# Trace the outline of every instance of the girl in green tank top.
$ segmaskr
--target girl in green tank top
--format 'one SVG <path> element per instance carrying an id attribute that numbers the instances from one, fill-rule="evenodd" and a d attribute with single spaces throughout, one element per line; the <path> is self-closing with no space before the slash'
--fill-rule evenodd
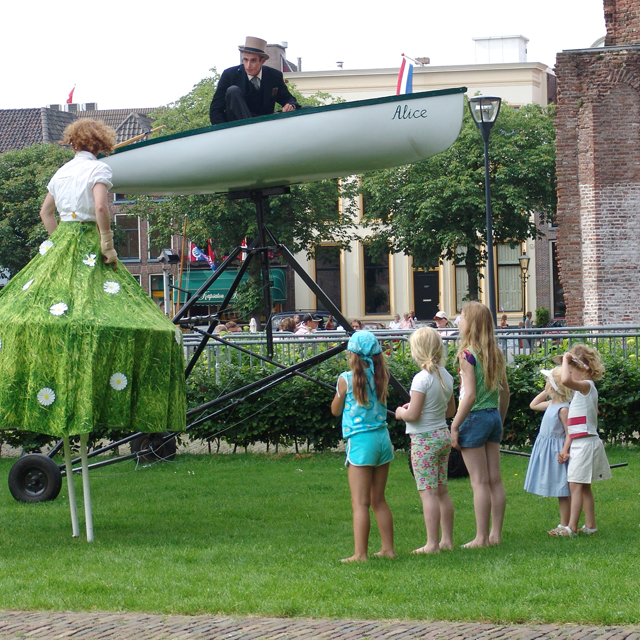
<path id="1" fill-rule="evenodd" d="M 451 426 L 452 446 L 460 450 L 468 470 L 473 491 L 476 522 L 476 537 L 462 547 L 469 548 L 490 546 L 500 543 L 506 500 L 500 472 L 500 442 L 503 424 L 509 402 L 509 392 L 507 380 L 505 359 L 495 339 L 493 318 L 488 308 L 479 302 L 469 302 L 463 308 L 459 325 L 460 333 L 460 347 L 458 353 L 460 380 L 460 396 L 458 409 Z"/>

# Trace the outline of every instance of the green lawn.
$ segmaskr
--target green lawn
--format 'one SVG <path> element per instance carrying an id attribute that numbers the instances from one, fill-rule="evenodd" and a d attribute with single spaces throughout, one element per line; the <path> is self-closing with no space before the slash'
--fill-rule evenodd
<path id="1" fill-rule="evenodd" d="M 545 532 L 558 523 L 557 501 L 528 495 L 521 489 L 528 459 L 503 455 L 503 471 L 508 499 L 503 546 L 479 550 L 456 550 L 435 556 L 411 556 L 410 550 L 424 543 L 424 528 L 418 495 L 404 454 L 397 454 L 391 470 L 387 496 L 395 518 L 397 560 L 371 559 L 368 563 L 343 565 L 338 560 L 352 553 L 351 510 L 342 454 L 273 457 L 260 455 L 178 456 L 175 461 L 136 470 L 130 461 L 91 472 L 96 542 L 71 538 L 66 483 L 56 502 L 31 505 L 14 502 L 5 482 L 13 460 L 0 459 L 0 576 L 0 609 L 103 610 L 167 613 L 493 621 L 498 622 L 570 622 L 608 625 L 640 622 L 640 523 L 638 471 L 640 459 L 638 451 L 617 449 L 609 452 L 610 462 L 628 461 L 630 466 L 613 470 L 614 479 L 595 486 L 599 534 L 590 538 L 552 539 Z M 473 537 L 474 523 L 468 478 L 449 483 L 457 515 L 454 538 L 457 546 Z M 373 531 L 371 551 L 377 550 L 377 532 Z M 81 479 L 76 477 L 76 490 L 81 497 Z"/>

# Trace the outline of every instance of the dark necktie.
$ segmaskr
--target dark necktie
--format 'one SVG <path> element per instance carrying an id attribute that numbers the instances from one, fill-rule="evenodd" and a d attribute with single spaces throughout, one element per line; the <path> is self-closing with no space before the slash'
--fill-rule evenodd
<path id="1" fill-rule="evenodd" d="M 257 76 L 253 76 L 251 79 L 251 83 L 253 84 L 256 90 L 259 90 L 260 88 L 260 80 Z"/>

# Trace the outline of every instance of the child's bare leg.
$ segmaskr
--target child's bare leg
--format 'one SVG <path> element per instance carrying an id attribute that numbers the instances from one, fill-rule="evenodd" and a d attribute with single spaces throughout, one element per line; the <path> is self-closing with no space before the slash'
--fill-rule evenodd
<path id="1" fill-rule="evenodd" d="M 462 448 L 462 453 L 465 464 L 469 472 L 473 496 L 474 509 L 476 522 L 476 535 L 474 539 L 462 546 L 466 548 L 485 547 L 490 545 L 489 532 L 491 509 L 491 495 L 489 487 L 489 475 L 485 447 L 476 447 L 472 448 Z"/>
<path id="2" fill-rule="evenodd" d="M 381 540 L 381 550 L 374 555 L 379 557 L 386 557 L 395 558 L 393 526 L 393 519 L 392 514 L 385 497 L 385 490 L 389 471 L 390 463 L 387 463 L 378 467 L 374 467 L 372 473 L 372 481 L 370 491 L 370 501 L 376 520 L 380 534 Z"/>
<path id="3" fill-rule="evenodd" d="M 438 539 L 440 531 L 440 518 L 441 520 L 440 505 L 437 489 L 432 489 L 426 488 L 419 491 L 422 504 L 427 536 L 427 541 L 424 546 L 414 550 L 413 553 L 438 553 L 440 550 Z"/>
<path id="4" fill-rule="evenodd" d="M 583 497 L 583 507 L 586 527 L 590 529 L 596 529 L 595 512 L 594 498 L 591 484 L 585 484 L 582 489 Z"/>
<path id="5" fill-rule="evenodd" d="M 348 471 L 348 476 L 351 495 L 353 514 L 354 544 L 354 552 L 353 556 L 343 559 L 342 562 L 366 561 L 368 553 L 368 542 L 370 527 L 370 516 L 369 512 L 371 488 L 373 473 L 373 467 L 360 467 L 349 464 Z"/>
<path id="6" fill-rule="evenodd" d="M 485 446 L 486 451 L 491 499 L 491 530 L 489 536 L 489 541 L 491 545 L 501 544 L 502 540 L 502 530 L 506 505 L 506 495 L 502 481 L 500 463 L 500 443 L 487 442 Z"/>
<path id="7" fill-rule="evenodd" d="M 571 500 L 570 497 L 558 497 L 559 504 L 560 520 L 560 524 L 564 526 L 568 526 L 570 519 Z"/>
<path id="8" fill-rule="evenodd" d="M 571 495 L 571 501 L 569 526 L 574 533 L 577 532 L 579 521 L 583 506 L 583 489 L 585 485 L 578 483 L 569 483 Z"/>
<path id="9" fill-rule="evenodd" d="M 438 497 L 440 505 L 440 521 L 442 533 L 439 548 L 449 550 L 453 549 L 453 539 L 454 509 L 450 494 L 449 494 L 447 485 L 440 485 L 438 488 Z"/>

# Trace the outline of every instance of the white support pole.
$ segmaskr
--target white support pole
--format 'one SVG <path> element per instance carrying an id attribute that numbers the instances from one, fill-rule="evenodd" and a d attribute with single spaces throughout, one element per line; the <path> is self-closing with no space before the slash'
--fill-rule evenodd
<path id="1" fill-rule="evenodd" d="M 85 514 L 87 541 L 91 543 L 94 539 L 91 500 L 89 479 L 89 475 L 87 455 L 87 445 L 89 434 L 83 434 L 80 436 L 81 448 L 82 480 L 83 480 L 83 491 Z"/>
<path id="2" fill-rule="evenodd" d="M 68 436 L 64 436 L 63 441 L 67 483 L 72 525 L 72 537 L 79 537 L 79 528 L 75 490 L 73 475 L 73 471 L 70 445 Z"/>

